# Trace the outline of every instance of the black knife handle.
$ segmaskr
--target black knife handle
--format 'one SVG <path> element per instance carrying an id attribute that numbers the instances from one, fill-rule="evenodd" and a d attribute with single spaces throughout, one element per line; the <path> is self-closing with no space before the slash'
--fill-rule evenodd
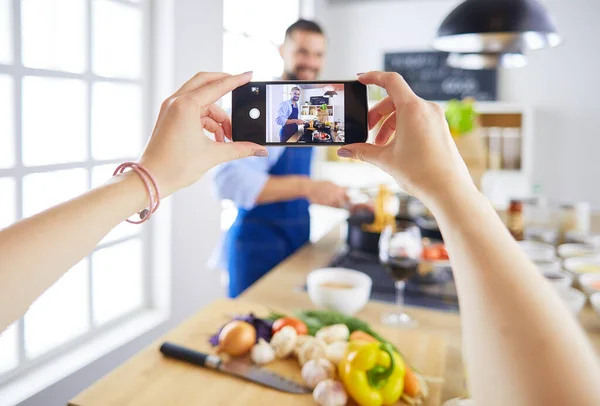
<path id="1" fill-rule="evenodd" d="M 160 348 L 160 352 L 166 356 L 178 360 L 187 362 L 194 365 L 216 369 L 219 367 L 221 361 L 219 357 L 213 355 L 200 352 L 175 344 L 168 342 L 164 342 Z"/>

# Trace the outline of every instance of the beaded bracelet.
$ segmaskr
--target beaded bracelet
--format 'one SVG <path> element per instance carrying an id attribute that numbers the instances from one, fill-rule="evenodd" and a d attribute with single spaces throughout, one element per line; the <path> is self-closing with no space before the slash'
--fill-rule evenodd
<path id="1" fill-rule="evenodd" d="M 133 224 L 141 224 L 149 220 L 153 213 L 155 213 L 160 204 L 160 192 L 157 181 L 147 169 L 138 163 L 132 162 L 125 162 L 118 166 L 114 171 L 113 176 L 123 173 L 126 169 L 131 169 L 138 174 L 145 186 L 150 200 L 150 207 L 144 209 L 138 213 L 140 219 L 139 221 L 126 219 L 126 221 Z"/>

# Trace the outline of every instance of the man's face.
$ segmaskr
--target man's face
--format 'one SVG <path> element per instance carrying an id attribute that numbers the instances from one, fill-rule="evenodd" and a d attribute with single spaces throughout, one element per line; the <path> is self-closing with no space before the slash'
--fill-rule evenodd
<path id="1" fill-rule="evenodd" d="M 287 80 L 316 80 L 323 66 L 326 49 L 326 44 L 325 37 L 321 34 L 306 31 L 296 30 L 285 41 L 279 50 L 284 63 L 284 72 Z"/>
<path id="2" fill-rule="evenodd" d="M 294 102 L 297 102 L 299 100 L 301 92 L 298 90 L 293 90 L 291 93 L 291 97 Z"/>

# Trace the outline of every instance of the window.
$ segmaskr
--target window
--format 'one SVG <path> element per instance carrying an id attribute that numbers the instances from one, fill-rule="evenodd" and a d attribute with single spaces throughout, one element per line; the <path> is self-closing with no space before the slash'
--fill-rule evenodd
<path id="1" fill-rule="evenodd" d="M 278 48 L 283 42 L 286 29 L 300 18 L 300 0 L 283 1 L 277 0 L 258 0 L 254 1 L 238 0 L 224 0 L 224 34 L 223 67 L 224 71 L 230 73 L 240 73 L 253 70 L 253 80 L 272 80 L 282 75 L 283 65 Z M 222 208 L 221 227 L 223 231 L 227 231 L 237 216 L 237 209 L 231 201 L 223 201 Z M 225 96 L 223 100 L 223 107 L 228 111 L 231 107 L 231 97 Z"/>
<path id="2" fill-rule="evenodd" d="M 259 0 L 255 1 L 237 0 L 224 0 L 224 34 L 223 67 L 224 71 L 230 73 L 239 73 L 252 70 L 254 73 L 253 80 L 271 80 L 282 75 L 283 65 L 278 48 L 283 42 L 286 29 L 298 19 L 300 9 L 299 0 L 280 1 L 276 0 Z M 230 108 L 230 100 L 224 99 L 225 108 Z"/>
<path id="3" fill-rule="evenodd" d="M 0 0 L 0 228 L 71 198 L 105 182 L 119 162 L 136 159 L 150 131 L 149 112 L 149 37 L 146 33 L 150 21 L 148 0 Z M 0 334 L 0 386 L 25 371 L 53 358 L 104 330 L 119 325 L 150 306 L 151 278 L 150 259 L 151 225 L 135 226 L 123 223 L 105 237 L 95 251 L 72 268 L 38 299 L 34 303 L 25 316 Z"/>

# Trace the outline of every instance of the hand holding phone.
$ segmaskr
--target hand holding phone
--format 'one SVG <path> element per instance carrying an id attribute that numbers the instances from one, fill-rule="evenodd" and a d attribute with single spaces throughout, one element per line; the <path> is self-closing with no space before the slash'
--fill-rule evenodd
<path id="1" fill-rule="evenodd" d="M 367 119 L 368 104 L 366 86 L 357 81 L 306 82 L 302 81 L 277 81 L 273 82 L 250 82 L 234 90 L 232 96 L 232 141 L 248 141 L 263 145 L 304 146 L 330 146 L 366 142 L 368 136 Z"/>

